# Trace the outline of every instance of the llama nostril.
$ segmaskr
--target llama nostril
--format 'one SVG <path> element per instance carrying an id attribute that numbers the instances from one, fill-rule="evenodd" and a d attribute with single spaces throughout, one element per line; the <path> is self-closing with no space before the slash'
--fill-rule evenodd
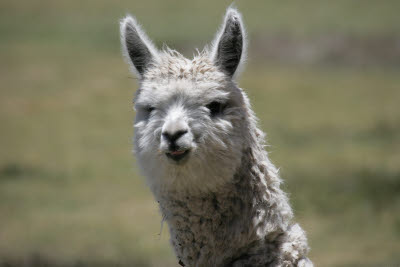
<path id="1" fill-rule="evenodd" d="M 174 142 L 182 136 L 186 134 L 189 131 L 185 130 L 180 130 L 176 132 L 171 134 L 172 133 L 167 132 L 163 132 L 162 134 L 165 139 L 172 143 L 173 142 Z"/>

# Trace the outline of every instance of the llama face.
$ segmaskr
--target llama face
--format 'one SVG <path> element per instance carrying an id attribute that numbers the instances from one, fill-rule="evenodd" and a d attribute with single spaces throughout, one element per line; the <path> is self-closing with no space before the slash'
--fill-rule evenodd
<path id="1" fill-rule="evenodd" d="M 157 51 L 139 27 L 133 18 L 129 17 L 121 23 L 121 32 L 123 48 L 131 66 L 140 79 L 140 87 L 134 100 L 136 113 L 135 124 L 135 151 L 142 170 L 149 179 L 152 190 L 159 190 L 160 186 L 185 190 L 210 190 L 226 183 L 221 177 L 232 177 L 240 162 L 241 154 L 247 139 L 246 134 L 248 107 L 246 95 L 236 85 L 233 79 L 241 60 L 244 46 L 242 25 L 239 14 L 233 10 L 229 10 L 225 18 L 223 26 L 214 42 L 212 51 L 201 52 L 190 61 L 177 52 L 171 50 Z"/>

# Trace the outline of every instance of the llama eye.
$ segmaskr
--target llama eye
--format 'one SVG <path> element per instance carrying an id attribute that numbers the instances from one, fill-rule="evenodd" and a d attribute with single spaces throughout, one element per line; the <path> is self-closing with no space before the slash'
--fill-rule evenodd
<path id="1" fill-rule="evenodd" d="M 213 117 L 217 115 L 222 113 L 225 107 L 226 106 L 221 103 L 216 101 L 214 101 L 212 102 L 206 106 L 210 111 L 210 115 Z"/>
<path id="2" fill-rule="evenodd" d="M 148 113 L 150 113 L 155 110 L 155 108 L 151 106 L 147 106 L 146 108 L 145 106 L 145 111 Z"/>

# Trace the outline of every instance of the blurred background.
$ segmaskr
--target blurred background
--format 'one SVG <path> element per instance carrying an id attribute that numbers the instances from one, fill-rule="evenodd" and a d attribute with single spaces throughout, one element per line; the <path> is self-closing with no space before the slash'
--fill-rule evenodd
<path id="1" fill-rule="evenodd" d="M 164 43 L 183 52 L 188 57 L 211 41 L 231 1 L 195 1 L 172 0 L 124 1 L 86 0 L 53 1 L 1 0 L 0 8 L 0 266 L 84 266 L 178 266 L 169 244 L 167 227 L 162 228 L 157 206 L 138 171 L 132 152 L 133 120 L 132 99 L 138 85 L 120 56 L 119 21 L 126 13 L 133 13 L 159 47 Z M 263 130 L 267 132 L 270 155 L 274 163 L 279 167 L 298 220 L 307 232 L 311 249 L 310 258 L 319 266 L 400 266 L 400 1 L 339 0 L 335 1 L 239 1 L 235 4 L 243 14 L 250 41 L 247 67 L 240 79 L 240 84 L 249 94 Z"/>

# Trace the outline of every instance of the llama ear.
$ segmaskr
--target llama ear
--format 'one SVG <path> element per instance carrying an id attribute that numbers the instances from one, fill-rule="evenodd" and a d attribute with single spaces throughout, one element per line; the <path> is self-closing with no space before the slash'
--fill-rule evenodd
<path id="1" fill-rule="evenodd" d="M 245 33 L 240 13 L 236 9 L 232 8 L 228 8 L 221 29 L 218 33 L 213 43 L 212 58 L 215 64 L 221 68 L 225 73 L 232 77 L 234 75 L 240 64 L 243 60 L 245 52 Z"/>
<path id="2" fill-rule="evenodd" d="M 127 16 L 121 21 L 120 28 L 120 33 L 123 53 L 129 63 L 133 68 L 132 68 L 139 78 L 141 78 L 149 64 L 156 59 L 158 51 L 155 47 L 133 17 Z"/>

